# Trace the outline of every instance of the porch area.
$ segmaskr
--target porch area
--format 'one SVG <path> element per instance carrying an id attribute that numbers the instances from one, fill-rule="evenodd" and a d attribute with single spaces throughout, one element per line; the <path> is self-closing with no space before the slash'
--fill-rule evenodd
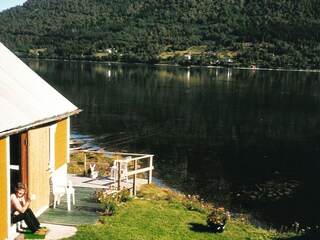
<path id="1" fill-rule="evenodd" d="M 75 189 L 75 205 L 71 204 L 71 211 L 67 211 L 67 197 L 65 196 L 61 198 L 61 203 L 54 209 L 51 207 L 48 209 L 38 218 L 41 223 L 45 223 L 65 225 L 70 226 L 77 226 L 89 224 L 94 224 L 98 221 L 99 217 L 99 212 L 103 210 L 101 203 L 97 202 L 95 195 L 94 195 L 97 190 L 102 189 L 113 189 L 117 187 L 118 183 L 113 183 L 115 182 L 107 177 L 99 177 L 95 179 L 85 176 L 74 174 L 68 174 L 68 180 L 72 181 L 73 186 Z M 121 188 L 132 189 L 133 183 L 133 179 L 129 179 L 127 183 L 124 179 L 121 182 Z M 139 190 L 140 186 L 148 183 L 148 179 L 143 179 L 137 178 L 136 181 L 137 186 L 137 190 Z"/>
<path id="2" fill-rule="evenodd" d="M 69 237 L 75 234 L 77 226 L 88 225 L 97 223 L 100 216 L 99 212 L 103 212 L 105 210 L 102 204 L 98 201 L 95 193 L 102 189 L 113 193 L 121 190 L 124 188 L 129 189 L 130 195 L 135 196 L 141 185 L 147 184 L 152 182 L 153 160 L 153 155 L 120 153 L 115 153 L 100 151 L 92 151 L 88 150 L 82 151 L 77 150 L 84 155 L 84 162 L 69 162 L 70 165 L 80 165 L 82 174 L 77 173 L 73 174 L 68 174 L 66 180 L 72 182 L 72 186 L 74 190 L 75 202 L 73 206 L 71 196 L 70 199 L 71 207 L 68 212 L 67 193 L 62 197 L 60 202 L 55 209 L 52 206 L 45 210 L 38 218 L 41 224 L 50 228 L 45 239 L 59 239 Z M 87 171 L 88 167 L 92 165 L 102 168 L 107 169 L 103 163 L 99 162 L 93 162 L 86 156 L 91 156 L 96 154 L 109 157 L 115 154 L 116 158 L 111 159 L 114 161 L 112 168 L 108 163 L 109 174 L 102 174 L 94 168 L 89 174 Z M 24 239 L 24 234 L 16 235 L 15 233 L 15 237 L 8 239 Z M 94 175 L 95 171 L 98 174 Z"/>
<path id="3" fill-rule="evenodd" d="M 76 167 L 76 174 L 70 174 L 69 176 L 74 186 L 96 188 L 110 188 L 111 186 L 115 189 L 120 190 L 123 188 L 129 189 L 133 197 L 141 184 L 147 184 L 152 182 L 152 173 L 154 169 L 153 160 L 154 155 L 148 154 L 127 153 L 119 152 L 109 152 L 102 149 L 95 150 L 89 149 L 84 150 L 82 149 L 71 150 L 71 159 L 74 159 L 69 164 L 70 167 Z M 88 174 L 91 178 L 85 178 Z"/>
<path id="4" fill-rule="evenodd" d="M 94 193 L 100 189 L 112 189 L 118 187 L 118 182 L 115 182 L 107 177 L 99 177 L 95 179 L 85 176 L 74 174 L 68 174 L 68 180 L 72 181 L 75 192 L 75 205 L 71 204 L 71 211 L 67 211 L 67 197 L 63 196 L 59 205 L 54 209 L 51 207 L 39 216 L 38 219 L 42 225 L 48 227 L 49 231 L 46 235 L 45 239 L 55 240 L 69 237 L 76 233 L 76 228 L 77 226 L 93 224 L 97 223 L 99 219 L 99 212 L 104 210 L 102 204 L 97 201 Z M 126 187 L 124 188 L 132 189 L 133 183 L 133 179 L 129 179 L 127 183 L 124 179 L 121 182 L 121 188 Z M 139 190 L 140 186 L 144 184 L 148 184 L 148 179 L 144 179 L 136 178 L 137 190 Z M 15 234 L 9 239 L 13 240 L 13 239 L 17 240 L 24 239 L 24 234 Z"/>
<path id="5" fill-rule="evenodd" d="M 99 216 L 98 212 L 102 210 L 102 206 L 100 202 L 99 204 L 94 197 L 95 188 L 75 187 L 75 205 L 71 205 L 71 211 L 67 211 L 67 205 L 66 196 L 63 196 L 59 205 L 57 205 L 55 209 L 51 207 L 47 209 L 44 213 L 39 216 L 38 219 L 43 225 L 50 224 L 55 224 L 69 226 L 77 226 L 91 224 L 95 224 L 98 220 Z"/>

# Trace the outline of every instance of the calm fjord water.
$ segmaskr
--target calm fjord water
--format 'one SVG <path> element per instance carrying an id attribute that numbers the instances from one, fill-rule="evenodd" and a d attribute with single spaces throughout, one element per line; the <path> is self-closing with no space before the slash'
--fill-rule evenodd
<path id="1" fill-rule="evenodd" d="M 187 193 L 196 193 L 205 199 L 227 207 L 236 212 L 250 212 L 257 218 L 275 226 L 288 225 L 296 221 L 304 225 L 314 226 L 320 223 L 320 145 L 320 73 L 310 72 L 223 69 L 207 68 L 184 68 L 176 67 L 74 62 L 42 61 L 26 61 L 26 63 L 43 78 L 76 105 L 84 111 L 72 119 L 72 133 L 93 138 L 93 144 L 112 150 L 155 154 L 155 174 L 169 185 Z"/>

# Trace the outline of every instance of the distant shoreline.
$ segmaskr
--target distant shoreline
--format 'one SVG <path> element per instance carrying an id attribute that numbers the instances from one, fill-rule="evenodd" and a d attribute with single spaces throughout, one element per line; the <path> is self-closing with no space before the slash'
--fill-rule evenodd
<path id="1" fill-rule="evenodd" d="M 41 59 L 37 58 L 28 58 L 22 57 L 19 59 L 24 60 L 46 61 L 76 62 L 93 63 L 115 64 L 124 65 L 136 65 L 157 66 L 166 66 L 170 67 L 191 68 L 207 68 L 228 69 L 250 70 L 255 71 L 255 70 L 264 71 L 282 71 L 303 72 L 312 72 L 319 73 L 320 69 L 297 69 L 275 68 L 263 68 L 255 67 L 257 68 L 245 67 L 221 66 L 217 66 L 191 65 L 185 66 L 176 64 L 156 63 L 158 64 L 138 63 L 124 62 L 102 61 L 87 60 L 65 59 L 57 59 L 45 58 Z"/>

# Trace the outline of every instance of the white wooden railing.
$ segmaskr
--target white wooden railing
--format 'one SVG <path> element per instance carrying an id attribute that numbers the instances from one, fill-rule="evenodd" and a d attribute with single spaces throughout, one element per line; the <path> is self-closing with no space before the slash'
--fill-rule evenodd
<path id="1" fill-rule="evenodd" d="M 90 153 L 103 154 L 107 154 L 119 156 L 130 156 L 132 157 L 129 159 L 125 159 L 125 157 L 123 159 L 116 159 L 118 164 L 117 169 L 117 176 L 116 180 L 117 184 L 117 189 L 121 191 L 121 171 L 120 164 L 119 160 L 123 162 L 125 161 L 129 165 L 133 166 L 133 170 L 129 168 L 126 175 L 129 176 L 133 176 L 133 181 L 132 194 L 136 196 L 137 182 L 137 174 L 142 173 L 147 173 L 147 179 L 148 184 L 152 183 L 152 172 L 154 169 L 153 163 L 153 159 L 154 155 L 148 154 L 127 153 L 117 152 L 96 151 L 84 150 L 77 150 L 76 152 Z M 148 164 L 142 164 L 148 166 L 146 167 L 138 168 L 138 161 L 142 162 L 147 160 Z M 84 165 L 86 169 L 86 156 L 85 158 L 85 162 Z"/>

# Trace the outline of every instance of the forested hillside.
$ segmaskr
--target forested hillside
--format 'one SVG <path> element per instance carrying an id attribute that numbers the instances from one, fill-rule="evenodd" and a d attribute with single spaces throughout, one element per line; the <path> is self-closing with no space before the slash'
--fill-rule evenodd
<path id="1" fill-rule="evenodd" d="M 0 13 L 0 41 L 20 56 L 73 59 L 85 59 L 155 63 L 162 62 L 183 64 L 249 66 L 255 65 L 259 67 L 313 68 L 320 69 L 320 0 L 314 0 L 169 0 L 28 0 L 24 5 L 9 9 Z"/>

